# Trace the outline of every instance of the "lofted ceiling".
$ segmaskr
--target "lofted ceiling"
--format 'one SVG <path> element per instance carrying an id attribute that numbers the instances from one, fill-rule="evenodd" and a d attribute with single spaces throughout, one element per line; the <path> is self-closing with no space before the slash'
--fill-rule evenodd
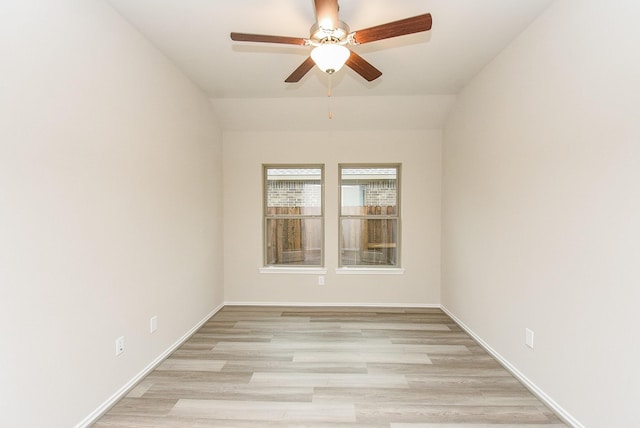
<path id="1" fill-rule="evenodd" d="M 248 123 L 254 107 L 255 120 L 264 122 L 256 127 L 268 127 L 275 120 L 249 100 L 285 98 L 293 102 L 279 104 L 291 114 L 318 103 L 310 100 L 326 96 L 330 77 L 314 67 L 299 83 L 284 83 L 285 78 L 308 57 L 311 47 L 234 42 L 229 39 L 231 31 L 301 37 L 308 37 L 310 27 L 315 21 L 313 0 L 108 0 L 116 10 L 166 55 L 213 100 L 227 127 L 232 129 L 240 119 L 233 111 L 244 113 L 243 123 Z M 414 107 L 415 101 L 406 101 L 406 97 L 419 97 L 424 100 L 426 109 L 437 110 L 434 105 L 443 104 L 432 120 L 437 127 L 452 104 L 455 94 L 537 17 L 553 0 L 340 0 L 340 19 L 348 24 L 353 31 L 429 12 L 433 18 L 432 31 L 378 41 L 352 48 L 384 74 L 376 80 L 369 83 L 345 66 L 331 78 L 333 97 L 340 110 L 340 97 L 371 97 L 371 111 L 390 102 L 396 110 L 396 102 Z"/>

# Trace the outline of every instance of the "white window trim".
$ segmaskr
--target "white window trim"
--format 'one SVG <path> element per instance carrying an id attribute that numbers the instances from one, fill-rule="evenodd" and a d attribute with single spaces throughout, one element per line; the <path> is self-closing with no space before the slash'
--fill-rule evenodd
<path id="1" fill-rule="evenodd" d="M 272 266 L 267 267 L 262 267 L 258 269 L 261 274 L 304 274 L 323 275 L 327 273 L 327 268 L 311 267 L 292 267 Z"/>
<path id="2" fill-rule="evenodd" d="M 342 212 L 342 169 L 344 168 L 383 167 L 392 167 L 396 169 L 397 191 L 397 203 L 398 213 L 395 217 L 398 223 L 398 231 L 397 252 L 398 262 L 396 266 L 365 267 L 362 265 L 351 265 L 343 266 L 340 259 L 339 262 L 340 266 L 336 270 L 336 274 L 346 274 L 361 275 L 380 274 L 384 275 L 399 274 L 404 274 L 405 269 L 401 267 L 401 208 L 401 201 L 400 197 L 401 187 L 401 182 L 400 178 L 402 163 L 392 164 L 338 164 L 338 191 L 339 195 L 338 216 L 339 225 L 343 217 Z M 342 249 L 339 243 L 338 255 L 340 256 Z M 342 231 L 342 226 L 340 225 L 338 234 L 341 235 Z"/>
<path id="3" fill-rule="evenodd" d="M 405 273 L 405 268 L 386 268 L 382 267 L 374 268 L 350 267 L 341 267 L 335 269 L 335 273 L 341 275 L 401 275 Z"/>
<path id="4" fill-rule="evenodd" d="M 263 164 L 263 202 L 263 231 L 262 235 L 263 255 L 263 265 L 260 269 L 260 273 L 268 273 L 321 274 L 326 273 L 325 262 L 325 228 L 325 164 Z M 268 177 L 267 172 L 269 168 L 281 168 L 285 169 L 306 168 L 317 168 L 321 170 L 321 213 L 318 215 L 309 215 L 299 216 L 299 218 L 320 218 L 322 231 L 321 236 L 322 241 L 320 246 L 321 254 L 321 265 L 292 265 L 282 264 L 270 265 L 266 264 L 267 258 L 267 250 L 266 227 L 268 218 L 277 218 L 277 216 L 271 217 L 267 216 L 266 212 L 267 202 L 267 187 Z"/>

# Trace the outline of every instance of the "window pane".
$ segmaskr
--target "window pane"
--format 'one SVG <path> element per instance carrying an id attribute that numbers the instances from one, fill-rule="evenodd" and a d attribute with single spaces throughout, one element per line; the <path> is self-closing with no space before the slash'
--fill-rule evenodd
<path id="1" fill-rule="evenodd" d="M 379 265 L 396 266 L 398 258 L 397 255 L 397 228 L 398 223 L 396 219 L 358 219 L 350 218 L 341 220 L 342 245 L 341 248 L 341 266 L 360 265 Z"/>
<path id="2" fill-rule="evenodd" d="M 341 168 L 341 215 L 397 215 L 397 167 L 369 167 L 355 168 Z"/>
<path id="3" fill-rule="evenodd" d="M 322 262 L 321 252 L 322 240 L 322 218 L 290 218 L 280 219 L 266 219 L 266 265 L 310 265 L 319 266 Z"/>
<path id="4" fill-rule="evenodd" d="M 321 180 L 321 168 L 267 168 L 267 183 L 266 187 L 267 199 L 266 203 L 268 216 L 281 214 L 292 215 L 321 215 L 321 201 L 322 197 Z"/>

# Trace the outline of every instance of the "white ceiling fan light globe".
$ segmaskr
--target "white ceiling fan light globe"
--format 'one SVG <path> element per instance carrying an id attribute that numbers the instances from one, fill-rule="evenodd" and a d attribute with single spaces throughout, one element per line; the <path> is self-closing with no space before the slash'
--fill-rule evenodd
<path id="1" fill-rule="evenodd" d="M 311 53 L 311 57 L 319 68 L 325 73 L 332 74 L 341 69 L 350 56 L 350 50 L 346 47 L 342 45 L 334 43 L 326 43 L 314 48 Z"/>

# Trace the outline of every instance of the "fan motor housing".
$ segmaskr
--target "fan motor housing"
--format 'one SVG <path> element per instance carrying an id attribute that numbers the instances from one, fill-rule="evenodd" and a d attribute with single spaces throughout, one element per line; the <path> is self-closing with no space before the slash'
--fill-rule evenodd
<path id="1" fill-rule="evenodd" d="M 334 39 L 339 41 L 343 41 L 347 37 L 350 32 L 350 29 L 348 25 L 342 21 L 338 21 L 338 27 L 334 29 L 325 29 L 320 27 L 318 23 L 313 25 L 310 30 L 310 39 L 315 42 L 319 43 L 327 39 Z"/>

